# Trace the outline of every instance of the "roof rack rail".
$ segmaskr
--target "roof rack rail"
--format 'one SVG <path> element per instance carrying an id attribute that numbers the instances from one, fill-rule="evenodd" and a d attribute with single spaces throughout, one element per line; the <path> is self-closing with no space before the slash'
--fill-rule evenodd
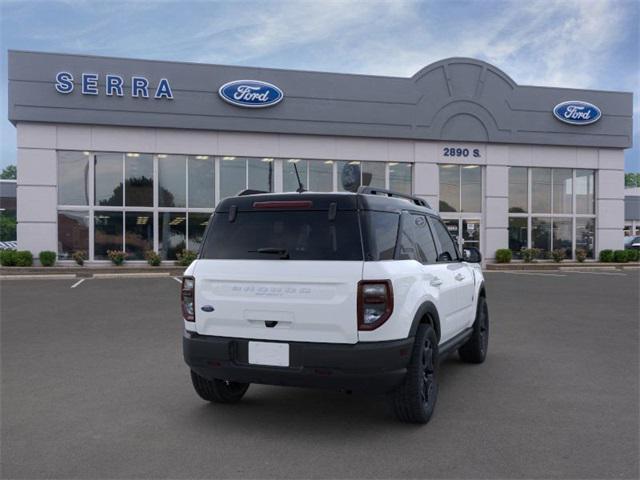
<path id="1" fill-rule="evenodd" d="M 236 195 L 239 196 L 243 196 L 261 194 L 265 194 L 270 192 L 260 190 L 252 189 L 246 189 L 241 191 Z"/>
<path id="2" fill-rule="evenodd" d="M 376 195 L 383 194 L 389 197 L 396 197 L 405 199 L 411 201 L 417 205 L 422 206 L 427 208 L 431 208 L 429 204 L 423 199 L 410 195 L 380 188 L 368 186 L 360 186 L 357 191 L 358 194 L 367 194 Z"/>

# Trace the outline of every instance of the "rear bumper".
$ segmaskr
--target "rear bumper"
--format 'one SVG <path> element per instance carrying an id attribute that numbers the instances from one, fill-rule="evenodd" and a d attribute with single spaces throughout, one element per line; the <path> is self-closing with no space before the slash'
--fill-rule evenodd
<path id="1" fill-rule="evenodd" d="M 413 346 L 413 338 L 382 342 L 360 343 L 352 345 L 319 343 L 289 342 L 290 354 L 290 367 L 274 367 L 248 364 L 248 339 L 208 336 L 204 336 L 185 331 L 183 338 L 183 347 L 184 359 L 191 369 L 201 376 L 211 379 L 221 379 L 245 383 L 326 388 L 368 392 L 386 392 L 398 386 L 404 378 Z"/>

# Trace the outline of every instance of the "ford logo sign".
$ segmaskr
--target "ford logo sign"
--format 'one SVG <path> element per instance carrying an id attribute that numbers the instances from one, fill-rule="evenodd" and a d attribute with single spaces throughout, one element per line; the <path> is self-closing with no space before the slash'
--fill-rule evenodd
<path id="1" fill-rule="evenodd" d="M 576 125 L 584 125 L 591 124 L 599 120 L 602 114 L 600 109 L 596 106 L 590 103 L 582 101 L 567 101 L 559 104 L 554 107 L 553 112 L 556 118 L 565 123 Z"/>
<path id="2" fill-rule="evenodd" d="M 272 106 L 280 102 L 284 96 L 283 92 L 279 88 L 272 84 L 265 82 L 254 80 L 236 80 L 222 85 L 219 89 L 219 94 L 221 98 L 227 102 L 240 107 L 259 108 Z"/>

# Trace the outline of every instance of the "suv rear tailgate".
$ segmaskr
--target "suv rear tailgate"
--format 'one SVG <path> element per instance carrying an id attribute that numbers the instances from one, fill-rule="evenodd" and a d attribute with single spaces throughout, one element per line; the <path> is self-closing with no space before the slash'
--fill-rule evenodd
<path id="1" fill-rule="evenodd" d="M 303 261 L 281 260 L 232 260 L 202 259 L 197 262 L 195 274 L 196 281 L 195 294 L 196 328 L 198 334 L 230 337 L 285 341 L 300 341 L 324 343 L 343 343 L 352 344 L 357 342 L 357 285 L 362 277 L 363 261 Z"/>

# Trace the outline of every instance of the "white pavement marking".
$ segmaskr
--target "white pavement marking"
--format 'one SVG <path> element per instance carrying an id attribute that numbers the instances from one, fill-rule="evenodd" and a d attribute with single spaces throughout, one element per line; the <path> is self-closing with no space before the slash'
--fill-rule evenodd
<path id="1" fill-rule="evenodd" d="M 58 280 L 73 279 L 77 278 L 75 274 L 56 274 L 38 275 L 32 274 L 34 275 L 0 275 L 0 280 Z"/>
<path id="2" fill-rule="evenodd" d="M 623 273 L 604 272 L 596 271 L 583 271 L 573 270 L 569 273 L 589 274 L 596 275 L 604 275 L 623 276 L 627 276 L 627 274 Z"/>
<path id="3" fill-rule="evenodd" d="M 179 283 L 182 283 L 182 280 L 177 277 L 171 277 Z"/>
<path id="4" fill-rule="evenodd" d="M 516 275 L 542 276 L 561 277 L 565 277 L 568 275 L 564 274 L 545 273 L 531 272 L 524 272 L 504 271 L 494 271 L 490 273 L 500 273 Z"/>
<path id="5" fill-rule="evenodd" d="M 79 280 L 70 287 L 71 288 L 75 288 L 85 281 L 86 279 L 87 278 L 83 278 Z"/>

